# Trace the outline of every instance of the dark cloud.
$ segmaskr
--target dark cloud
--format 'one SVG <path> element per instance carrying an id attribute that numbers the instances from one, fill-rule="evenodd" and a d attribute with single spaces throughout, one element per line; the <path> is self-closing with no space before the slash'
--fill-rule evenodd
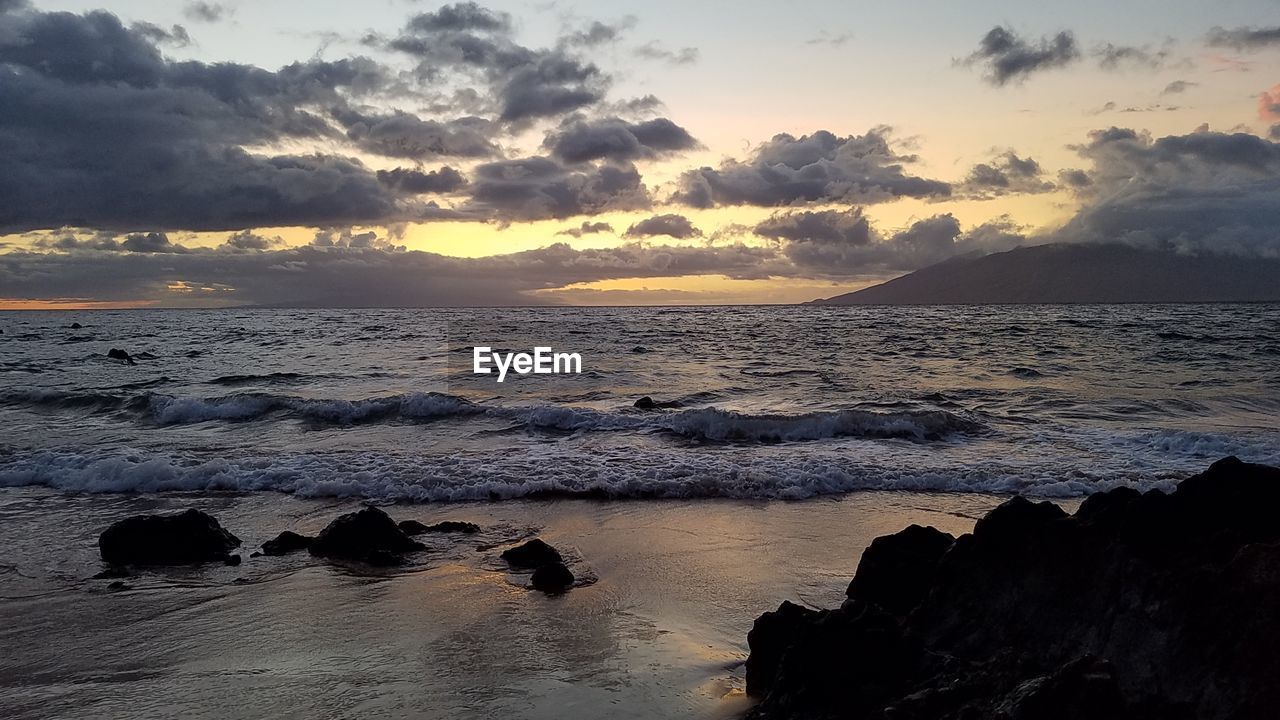
<path id="1" fill-rule="evenodd" d="M 1232 48 L 1238 50 L 1253 50 L 1280 45 L 1280 26 L 1272 27 L 1241 27 L 1230 29 L 1219 27 L 1212 28 L 1207 36 L 1206 41 L 1210 46 Z"/>
<path id="2" fill-rule="evenodd" d="M 1168 47 L 1157 50 L 1152 50 L 1147 47 L 1129 46 L 1124 46 L 1108 43 L 1096 48 L 1092 53 L 1103 70 L 1117 70 L 1128 66 L 1145 67 L 1151 69 L 1156 69 L 1162 66 L 1168 58 L 1170 53 Z"/>
<path id="3" fill-rule="evenodd" d="M 840 47 L 846 44 L 854 38 L 853 33 L 846 33 L 832 34 L 825 30 L 821 30 L 818 35 L 805 41 L 806 45 L 828 45 L 834 47 Z"/>
<path id="4" fill-rule="evenodd" d="M 425 120 L 404 112 L 387 115 L 373 115 L 342 109 L 333 114 L 346 128 L 347 136 L 363 150 L 383 156 L 419 160 L 443 157 L 477 158 L 492 157 L 501 153 L 491 138 L 496 130 L 490 121 L 477 117 L 465 117 L 448 121 Z"/>
<path id="5" fill-rule="evenodd" d="M 192 43 L 192 38 L 184 27 L 176 24 L 167 29 L 155 24 L 147 22 L 135 22 L 132 26 L 133 30 L 156 44 L 164 44 L 176 47 L 186 47 Z"/>
<path id="6" fill-rule="evenodd" d="M 123 251 L 141 253 L 183 253 L 188 252 L 187 248 L 171 242 L 165 233 L 157 232 L 129 234 L 121 244 Z"/>
<path id="7" fill-rule="evenodd" d="M 408 194 L 449 193 L 456 192 L 467 185 L 467 180 L 460 171 L 448 166 L 428 172 L 413 169 L 397 168 L 387 171 L 381 170 L 377 172 L 378 181 L 398 191 Z"/>
<path id="8" fill-rule="evenodd" d="M 1183 252 L 1273 256 L 1280 255 L 1280 202 L 1280 144 L 1246 133 L 1227 134 L 1204 131 L 1155 139 L 1125 127 L 1092 132 L 1089 142 L 1074 149 L 1093 164 L 1090 186 L 1084 190 L 1082 210 L 1056 235 L 1060 240 L 1125 242 L 1137 245 L 1176 249 Z"/>
<path id="9" fill-rule="evenodd" d="M 697 48 L 687 47 L 674 50 L 665 48 L 655 42 L 650 42 L 635 48 L 634 54 L 642 59 L 663 61 L 676 65 L 685 65 L 695 63 L 699 59 L 700 54 Z"/>
<path id="10" fill-rule="evenodd" d="M 1079 169 L 1066 169 L 1059 172 L 1059 181 L 1065 186 L 1073 190 L 1080 190 L 1088 187 L 1092 184 L 1092 180 L 1086 171 Z"/>
<path id="11" fill-rule="evenodd" d="M 629 17 L 617 23 L 611 24 L 598 21 L 593 21 L 584 28 L 570 33 L 563 38 L 563 42 L 569 45 L 584 47 L 594 47 L 618 41 L 622 33 L 635 25 L 635 18 Z"/>
<path id="12" fill-rule="evenodd" d="M 559 231 L 556 234 L 570 237 L 579 238 L 589 234 L 612 233 L 615 231 L 612 225 L 606 222 L 598 222 L 584 221 L 580 226 Z"/>
<path id="13" fill-rule="evenodd" d="M 1035 160 L 1029 157 L 1021 159 L 1014 151 L 1006 151 L 989 162 L 976 164 L 957 189 L 962 193 L 972 197 L 985 198 L 1010 194 L 1032 194 L 1053 191 L 1056 185 L 1045 180 L 1043 170 Z"/>
<path id="14" fill-rule="evenodd" d="M 30 5 L 28 0 L 0 0 L 0 13 L 4 13 L 11 12 L 28 8 Z"/>
<path id="15" fill-rule="evenodd" d="M 675 200 L 689 206 L 705 208 L 720 205 L 784 206 L 802 203 L 877 202 L 902 197 L 930 198 L 948 196 L 951 190 L 947 183 L 906 174 L 903 166 L 914 161 L 914 156 L 897 154 L 888 143 L 889 129 L 879 128 L 860 136 L 840 137 L 824 130 L 799 138 L 782 133 L 758 147 L 746 161 L 728 160 L 716 168 L 705 167 L 687 172 L 682 176 Z"/>
<path id="16" fill-rule="evenodd" d="M 225 5 L 198 0 L 185 4 L 183 11 L 185 16 L 192 21 L 211 23 L 218 22 L 228 15 L 230 11 Z"/>
<path id="17" fill-rule="evenodd" d="M 501 221 L 562 219 L 579 215 L 593 215 L 608 211 L 647 209 L 651 204 L 649 193 L 635 167 L 630 165 L 614 165 L 569 167 L 549 157 L 534 156 L 527 158 L 486 163 L 475 168 L 471 186 L 471 198 L 465 210 L 490 216 Z"/>
<path id="18" fill-rule="evenodd" d="M 1065 66 L 1079 59 L 1081 54 L 1073 34 L 1066 30 L 1051 38 L 1043 38 L 1035 43 L 1020 37 L 1007 27 L 997 26 L 988 32 L 981 41 L 978 49 L 963 62 L 968 65 L 980 65 L 986 68 L 985 78 L 992 84 L 1002 86 L 1012 81 L 1024 79 L 1037 72 Z"/>
<path id="19" fill-rule="evenodd" d="M 656 158 L 699 147 L 699 143 L 683 128 L 665 117 L 634 123 L 617 118 L 590 120 L 580 117 L 572 117 L 548 134 L 543 145 L 553 157 L 568 163 L 577 163 L 601 160 L 624 162 Z"/>
<path id="20" fill-rule="evenodd" d="M 624 237 L 633 238 L 642 238 L 660 236 L 667 236 L 678 239 L 702 237 L 703 233 L 687 217 L 677 214 L 662 214 L 642 220 L 630 226 L 624 233 Z"/>
<path id="21" fill-rule="evenodd" d="M 1198 83 L 1183 80 L 1171 81 L 1162 91 L 1161 95 L 1181 94 L 1198 85 Z"/>
<path id="22" fill-rule="evenodd" d="M 368 58 L 296 63 L 274 72 L 232 63 L 173 62 L 165 59 L 147 33 L 124 25 L 108 12 L 82 14 L 33 12 L 0 16 L 0 101 L 0 197 L 0 230 L 16 231 L 67 226 L 128 230 L 141 226 L 173 230 L 233 230 L 263 226 L 354 224 L 416 217 L 423 211 L 388 189 L 359 161 L 331 155 L 257 155 L 242 148 L 294 141 L 332 141 L 344 137 L 328 118 L 351 99 L 380 91 L 389 82 L 389 71 Z"/>
<path id="23" fill-rule="evenodd" d="M 852 208 L 846 211 L 827 210 L 823 211 L 795 211 L 776 214 L 755 226 L 754 234 L 775 240 L 800 243 L 811 242 L 830 244 L 863 245 L 873 242 L 872 231 L 868 220 L 860 208 Z"/>
<path id="24" fill-rule="evenodd" d="M 1275 124 L 1270 127 L 1269 134 L 1270 139 L 1274 141 L 1280 141 L 1280 124 Z"/>
<path id="25" fill-rule="evenodd" d="M 533 49 L 516 43 L 511 36 L 511 19 L 507 14 L 493 12 L 471 3 L 459 3 L 415 16 L 400 35 L 386 42 L 374 37 L 368 41 L 416 58 L 419 63 L 418 72 L 423 78 L 434 79 L 446 70 L 472 73 L 487 86 L 496 103 L 495 111 L 501 121 L 518 124 L 537 119 L 570 113 L 602 101 L 611 79 L 595 65 L 573 54 L 567 43 L 548 49 Z"/>
<path id="26" fill-rule="evenodd" d="M 275 246 L 281 245 L 282 241 L 278 238 L 269 238 L 245 229 L 228 237 L 225 242 L 225 247 L 232 250 L 247 251 L 256 251 L 267 250 Z"/>

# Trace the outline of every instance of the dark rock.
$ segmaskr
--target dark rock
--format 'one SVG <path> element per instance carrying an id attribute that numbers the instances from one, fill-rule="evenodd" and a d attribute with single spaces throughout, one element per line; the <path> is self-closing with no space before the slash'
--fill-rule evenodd
<path id="1" fill-rule="evenodd" d="M 119 566 L 113 566 L 94 575 L 92 579 L 120 579 L 133 576 L 127 568 Z"/>
<path id="2" fill-rule="evenodd" d="M 68 329 L 78 330 L 84 328 L 81 324 L 77 322 L 78 323 L 72 323 L 72 324 L 68 326 L 67 325 Z"/>
<path id="3" fill-rule="evenodd" d="M 107 590 L 114 592 L 130 590 L 133 587 L 121 581 L 115 581 L 107 585 Z"/>
<path id="4" fill-rule="evenodd" d="M 955 538 L 934 528 L 913 525 L 898 533 L 875 539 L 863 554 L 854 577 L 847 591 L 848 597 L 875 604 L 895 616 L 904 617 L 919 604 L 933 582 L 935 569 L 942 557 L 953 545 Z"/>
<path id="5" fill-rule="evenodd" d="M 202 512 L 193 509 L 173 515 L 165 516 L 157 515 L 137 516 L 120 521 L 112 525 L 99 536 L 99 546 L 102 559 L 111 565 L 181 565 L 226 560 L 232 550 L 240 545 L 240 540 L 220 526 L 216 519 Z"/>
<path id="6" fill-rule="evenodd" d="M 401 554 L 423 549 L 425 546 L 409 538 L 386 513 L 376 507 L 366 507 L 359 511 L 343 515 L 331 522 L 314 540 L 308 547 L 312 555 L 334 559 L 358 561 L 380 566 L 386 566 L 399 563 Z M 387 558 L 394 558 L 394 562 Z"/>
<path id="7" fill-rule="evenodd" d="M 429 533 L 452 533 L 473 534 L 480 531 L 480 526 L 471 522 L 448 521 L 427 525 L 415 520 L 406 520 L 398 523 L 401 530 L 407 535 L 414 536 Z"/>
<path id="8" fill-rule="evenodd" d="M 546 565 L 562 562 L 561 554 L 557 550 L 540 539 L 535 538 L 519 546 L 504 551 L 500 557 L 510 565 L 517 568 L 536 568 Z"/>
<path id="9" fill-rule="evenodd" d="M 841 717 L 904 720 L 1062 720 L 1084 718 L 1103 720 L 1251 720 L 1272 717 L 1280 701 L 1280 564 L 1280 523 L 1274 519 L 1280 500 L 1280 469 L 1247 464 L 1231 457 L 1182 482 L 1173 493 L 1116 490 L 1091 497 L 1071 516 L 1050 504 L 1014 498 L 979 520 L 973 533 L 954 540 L 918 527 L 876 541 L 865 553 L 842 609 L 815 611 L 788 604 L 759 618 L 748 637 L 747 692 L 762 699 L 751 716 L 773 720 Z"/>
<path id="10" fill-rule="evenodd" d="M 682 406 L 678 401 L 656 401 L 648 396 L 644 396 L 635 402 L 633 406 L 638 409 L 646 410 L 667 409 L 678 408 Z"/>
<path id="11" fill-rule="evenodd" d="M 532 574 L 531 581 L 533 589 L 549 594 L 560 594 L 569 590 L 575 582 L 575 578 L 572 572 L 563 563 L 557 562 L 538 567 Z"/>
<path id="12" fill-rule="evenodd" d="M 404 564 L 404 559 L 402 555 L 396 554 L 386 550 L 379 549 L 371 551 L 363 557 L 363 562 L 374 567 L 397 567 Z"/>
<path id="13" fill-rule="evenodd" d="M 250 559 L 262 557 L 264 553 L 257 551 L 250 553 Z"/>
<path id="14" fill-rule="evenodd" d="M 242 562 L 242 557 L 238 554 L 234 554 L 227 557 L 224 561 L 224 563 L 229 566 L 239 566 Z"/>
<path id="15" fill-rule="evenodd" d="M 125 362 L 130 365 L 136 365 L 136 361 L 134 359 L 127 351 L 116 348 L 111 348 L 107 354 L 108 358 Z"/>
<path id="16" fill-rule="evenodd" d="M 310 548 L 315 539 L 290 531 L 283 531 L 275 538 L 262 543 L 262 554 L 269 556 L 280 556 L 291 552 L 303 550 Z"/>

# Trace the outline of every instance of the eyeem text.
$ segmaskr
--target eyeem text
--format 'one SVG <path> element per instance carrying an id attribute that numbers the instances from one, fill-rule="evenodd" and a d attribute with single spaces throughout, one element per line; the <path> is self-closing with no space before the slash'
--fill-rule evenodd
<path id="1" fill-rule="evenodd" d="M 498 383 L 504 382 L 508 371 L 521 375 L 534 374 L 581 374 L 582 360 L 580 353 L 556 353 L 549 347 L 535 347 L 532 354 L 526 353 L 508 353 L 494 352 L 490 346 L 475 346 L 473 350 L 473 372 L 477 374 L 492 374 L 496 367 Z"/>

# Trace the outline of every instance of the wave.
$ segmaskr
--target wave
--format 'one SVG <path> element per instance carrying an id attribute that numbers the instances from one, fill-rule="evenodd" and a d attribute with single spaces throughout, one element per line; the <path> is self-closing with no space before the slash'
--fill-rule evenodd
<path id="1" fill-rule="evenodd" d="M 710 407 L 667 412 L 609 411 L 563 405 L 508 406 L 477 403 L 461 397 L 431 391 L 360 400 L 312 399 L 268 393 L 239 393 L 216 397 L 188 397 L 151 393 L 128 397 L 110 393 L 33 390 L 0 394 L 0 403 L 95 411 L 123 411 L 160 426 L 187 425 L 208 422 L 246 422 L 281 417 L 322 425 L 356 425 L 400 421 L 412 422 L 485 415 L 533 430 L 572 432 L 640 431 L 672 434 L 696 441 L 774 443 L 853 437 L 931 442 L 955 435 L 981 434 L 989 429 L 979 421 L 949 411 L 894 409 L 890 411 L 851 409 L 793 414 L 751 414 Z"/>
<path id="2" fill-rule="evenodd" d="M 42 486 L 64 492 L 91 494 L 176 492 L 274 492 L 309 498 L 362 498 L 381 501 L 436 503 L 555 498 L 628 499 L 677 499 L 710 498 L 796 500 L 868 490 L 1010 494 L 1070 498 L 1122 486 L 1140 489 L 1168 488 L 1191 472 L 1178 470 L 1155 472 L 1148 468 L 1110 472 L 1078 467 L 1030 468 L 992 463 L 934 466 L 902 462 L 863 462 L 843 454 L 798 452 L 774 456 L 684 450 L 549 452 L 530 450 L 436 456 L 371 452 L 315 453 L 209 459 L 186 455 L 148 455 L 125 447 L 119 450 L 78 453 L 39 452 L 0 456 L 0 487 Z"/>

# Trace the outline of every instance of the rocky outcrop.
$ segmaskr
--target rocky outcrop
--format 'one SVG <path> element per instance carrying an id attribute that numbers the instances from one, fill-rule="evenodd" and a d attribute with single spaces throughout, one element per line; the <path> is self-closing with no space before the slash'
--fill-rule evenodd
<path id="1" fill-rule="evenodd" d="M 926 528 L 911 528 L 875 542 L 866 551 L 841 609 L 812 611 L 789 603 L 759 618 L 748 637 L 747 692 L 761 699 L 755 718 L 998 719 L 1162 719 L 1248 720 L 1271 717 L 1280 703 L 1280 563 L 1280 470 L 1227 458 L 1167 493 L 1121 489 L 1092 496 L 1071 516 L 1052 504 L 1013 498 L 976 523 L 973 533 L 954 539 Z"/>
<path id="2" fill-rule="evenodd" d="M 531 586 L 536 590 L 552 595 L 567 592 L 575 583 L 575 576 L 566 565 L 560 562 L 539 566 L 533 573 L 531 579 Z"/>
<path id="3" fill-rule="evenodd" d="M 262 544 L 262 554 L 269 556 L 279 556 L 310 548 L 315 539 L 311 537 L 301 535 L 291 531 L 283 531 L 277 537 Z"/>
<path id="4" fill-rule="evenodd" d="M 562 562 L 562 557 L 558 550 L 538 538 L 536 538 L 523 544 L 507 550 L 502 553 L 500 557 L 514 568 L 534 569 L 545 565 Z"/>
<path id="5" fill-rule="evenodd" d="M 114 523 L 99 536 L 99 549 L 102 560 L 113 565 L 164 566 L 226 561 L 231 555 L 230 551 L 241 545 L 238 538 L 221 527 L 215 518 L 197 510 L 192 509 L 173 515 L 149 515 L 133 517 Z"/>
<path id="6" fill-rule="evenodd" d="M 480 526 L 471 522 L 445 521 L 430 525 L 425 524 L 415 520 L 406 520 L 398 523 L 401 530 L 407 535 L 413 536 L 431 533 L 450 533 L 473 534 L 480 531 Z"/>
<path id="7" fill-rule="evenodd" d="M 331 522 L 310 544 L 309 551 L 313 556 L 360 562 L 381 567 L 397 565 L 403 563 L 403 554 L 423 549 L 424 545 L 409 538 L 384 511 L 370 506 L 356 512 L 343 515 Z"/>

